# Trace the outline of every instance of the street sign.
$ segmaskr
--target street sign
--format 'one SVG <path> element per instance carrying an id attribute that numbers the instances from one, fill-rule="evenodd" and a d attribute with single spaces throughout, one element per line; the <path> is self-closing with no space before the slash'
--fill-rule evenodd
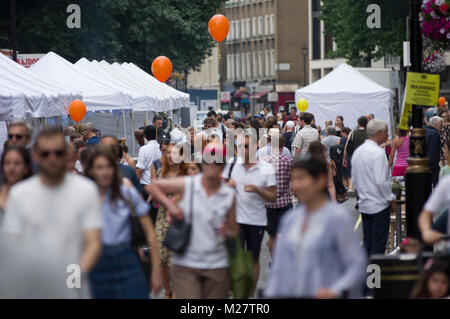
<path id="1" fill-rule="evenodd" d="M 230 92 L 226 91 L 222 91 L 220 94 L 222 104 L 223 103 L 229 103 L 231 98 L 231 96 Z"/>
<path id="2" fill-rule="evenodd" d="M 440 75 L 419 73 L 407 72 L 407 81 L 406 86 L 407 90 L 406 95 L 406 104 L 410 104 L 431 106 L 435 106 L 438 104 L 440 81 Z"/>

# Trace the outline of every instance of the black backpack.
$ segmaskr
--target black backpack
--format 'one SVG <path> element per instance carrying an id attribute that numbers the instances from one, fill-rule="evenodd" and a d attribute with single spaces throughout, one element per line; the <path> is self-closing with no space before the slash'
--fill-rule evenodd
<path id="1" fill-rule="evenodd" d="M 342 165 L 344 152 L 344 148 L 345 146 L 341 144 L 337 144 L 330 147 L 330 159 L 334 161 L 336 165 Z"/>

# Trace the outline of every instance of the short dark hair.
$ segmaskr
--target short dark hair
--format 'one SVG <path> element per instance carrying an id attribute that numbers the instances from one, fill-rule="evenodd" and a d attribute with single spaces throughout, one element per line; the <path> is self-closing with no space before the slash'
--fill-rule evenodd
<path id="1" fill-rule="evenodd" d="M 313 114 L 306 112 L 301 115 L 300 120 L 304 121 L 306 125 L 310 125 L 312 121 L 314 118 Z"/>
<path id="2" fill-rule="evenodd" d="M 157 131 L 155 126 L 151 125 L 147 125 L 144 129 L 144 134 L 145 138 L 149 141 L 154 140 L 156 139 Z"/>
<path id="3" fill-rule="evenodd" d="M 366 128 L 368 123 L 368 121 L 366 117 L 364 116 L 360 116 L 362 117 L 359 117 L 357 121 L 359 126 Z"/>
<path id="4" fill-rule="evenodd" d="M 351 131 L 352 130 L 348 127 L 344 127 L 342 130 L 342 134 L 343 133 L 349 134 Z"/>
<path id="5" fill-rule="evenodd" d="M 11 145 L 13 146 L 7 146 L 4 150 L 1 157 L 1 171 L 4 177 L 4 179 L 6 179 L 4 169 L 4 162 L 7 154 L 11 151 L 16 151 L 21 157 L 24 163 L 25 169 L 26 167 L 27 172 L 24 177 L 24 179 L 28 178 L 28 177 L 32 176 L 33 172 L 32 160 L 30 154 L 30 153 L 25 147 L 16 145 Z"/>
<path id="6" fill-rule="evenodd" d="M 154 115 L 152 123 L 153 122 L 154 123 L 158 120 L 162 120 L 162 117 L 158 115 Z"/>
<path id="7" fill-rule="evenodd" d="M 217 113 L 213 110 L 212 110 L 207 113 L 207 117 L 211 117 L 212 115 L 216 117 L 217 115 Z"/>
<path id="8" fill-rule="evenodd" d="M 39 133 L 37 136 L 36 141 L 36 146 L 39 147 L 39 141 L 43 138 L 47 138 L 59 136 L 62 140 L 64 143 L 64 145 L 66 145 L 64 133 L 58 128 L 54 126 L 50 126 L 50 127 L 45 128 L 41 131 Z"/>
<path id="9" fill-rule="evenodd" d="M 300 169 L 306 171 L 309 175 L 315 179 L 317 179 L 321 176 L 328 176 L 328 166 L 325 159 L 320 155 L 315 155 L 307 154 L 301 158 L 296 158 L 293 163 L 292 170 Z M 322 151 L 322 146 L 318 143 L 317 146 L 318 150 Z"/>

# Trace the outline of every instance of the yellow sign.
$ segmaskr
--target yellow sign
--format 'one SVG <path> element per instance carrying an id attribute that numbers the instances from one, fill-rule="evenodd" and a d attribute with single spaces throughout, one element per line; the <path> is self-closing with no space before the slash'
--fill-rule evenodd
<path id="1" fill-rule="evenodd" d="M 419 73 L 407 72 L 407 81 L 406 86 L 407 90 L 405 103 L 408 104 L 420 105 L 429 106 L 435 106 L 438 104 L 440 81 L 440 75 Z"/>
<path id="2" fill-rule="evenodd" d="M 412 110 L 412 104 L 407 104 L 405 103 L 404 107 L 400 121 L 399 128 L 403 130 L 409 130 L 408 121 L 409 115 L 411 114 Z"/>

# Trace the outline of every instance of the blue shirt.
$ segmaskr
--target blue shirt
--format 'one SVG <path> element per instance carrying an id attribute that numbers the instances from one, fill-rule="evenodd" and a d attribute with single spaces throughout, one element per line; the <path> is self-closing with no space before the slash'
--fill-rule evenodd
<path id="1" fill-rule="evenodd" d="M 327 288 L 341 295 L 346 291 L 349 298 L 357 298 L 362 296 L 361 291 L 364 281 L 367 262 L 366 254 L 360 244 L 360 235 L 353 230 L 353 223 L 349 212 L 341 206 L 329 201 L 323 208 L 311 213 L 307 212 L 305 206 L 300 205 L 291 210 L 282 218 L 280 226 L 281 238 L 277 239 L 272 268 L 266 289 L 266 297 L 305 297 L 303 298 L 314 297 L 320 288 Z M 311 214 L 306 232 L 301 235 L 301 230 L 308 214 Z"/>
<path id="2" fill-rule="evenodd" d="M 116 245 L 131 242 L 130 206 L 125 201 L 121 199 L 114 201 L 111 200 L 111 189 L 105 195 L 102 206 L 102 214 L 104 225 L 102 232 L 102 243 L 105 245 Z M 140 217 L 146 215 L 150 209 L 149 204 L 145 201 L 137 190 L 133 187 L 129 187 L 122 185 L 121 188 L 121 195 L 125 198 L 133 205 L 136 215 Z"/>
<path id="3" fill-rule="evenodd" d="M 122 163 L 119 164 L 119 169 L 123 177 L 128 178 L 133 184 L 140 193 L 142 191 L 142 187 L 137 176 L 135 171 L 133 168 Z"/>
<path id="4" fill-rule="evenodd" d="M 93 136 L 87 140 L 86 145 L 95 145 L 99 143 L 100 142 L 100 138 L 97 136 Z"/>

